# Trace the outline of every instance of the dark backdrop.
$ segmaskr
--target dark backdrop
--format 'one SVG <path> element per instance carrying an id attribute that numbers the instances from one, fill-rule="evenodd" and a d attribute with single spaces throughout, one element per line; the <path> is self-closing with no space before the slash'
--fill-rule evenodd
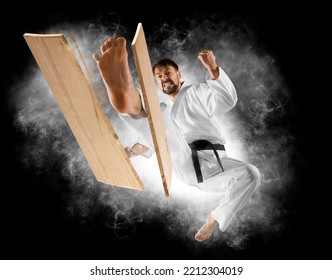
<path id="1" fill-rule="evenodd" d="M 39 11 L 32 9 L 21 9 L 8 19 L 1 19 L 3 29 L 1 47 L 2 52 L 1 65 L 1 163 L 2 184 L 0 190 L 0 241 L 0 259 L 196 259 L 219 258 L 220 254 L 212 249 L 193 253 L 179 242 L 168 239 L 161 225 L 156 222 L 139 225 L 135 239 L 121 240 L 114 238 L 113 233 L 106 229 L 98 216 L 87 224 L 82 224 L 68 215 L 64 207 L 70 194 L 70 189 L 66 187 L 68 183 L 61 175 L 59 166 L 53 165 L 51 174 L 36 173 L 33 168 L 26 168 L 21 164 L 19 147 L 25 142 L 24 136 L 13 125 L 15 115 L 14 108 L 8 103 L 9 93 L 8 89 L 20 80 L 31 58 L 31 54 L 22 36 L 26 32 L 36 32 L 57 22 L 63 21 L 72 22 L 106 15 L 108 11 L 116 11 L 121 17 L 122 25 L 136 27 L 138 22 L 143 22 L 146 34 L 162 21 L 169 22 L 180 19 L 185 15 L 201 14 L 215 12 L 224 17 L 241 17 L 251 24 L 257 38 L 276 59 L 286 83 L 292 93 L 299 114 L 288 121 L 294 122 L 292 133 L 297 136 L 295 141 L 298 151 L 304 155 L 306 162 L 295 167 L 300 187 L 294 190 L 286 204 L 296 217 L 289 214 L 290 224 L 277 238 L 266 242 L 258 237 L 253 240 L 247 249 L 238 251 L 225 247 L 223 256 L 232 259 L 330 259 L 330 248 L 328 224 L 329 210 L 325 201 L 328 197 L 328 184 L 322 181 L 325 175 L 322 162 L 318 164 L 314 157 L 322 147 L 316 146 L 319 122 L 314 118 L 319 111 L 316 106 L 318 92 L 311 82 L 313 67 L 308 65 L 312 62 L 317 45 L 313 40 L 316 31 L 315 20 L 307 13 L 286 10 L 244 12 L 232 10 L 205 9 L 199 11 L 194 9 L 182 10 L 171 5 L 159 5 L 153 14 L 141 8 L 130 11 L 123 8 L 87 8 L 59 10 L 55 8 Z"/>

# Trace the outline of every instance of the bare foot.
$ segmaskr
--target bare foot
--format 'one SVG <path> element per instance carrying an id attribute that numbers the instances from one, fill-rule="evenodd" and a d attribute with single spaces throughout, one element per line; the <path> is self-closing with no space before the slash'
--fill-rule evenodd
<path id="1" fill-rule="evenodd" d="M 202 226 L 196 234 L 195 237 L 196 240 L 200 242 L 204 241 L 210 238 L 216 228 L 218 224 L 217 220 L 215 220 L 211 214 L 210 212 L 207 217 L 206 223 Z"/>
<path id="2" fill-rule="evenodd" d="M 128 62 L 128 54 L 126 48 L 126 41 L 124 37 L 113 38 L 111 37 L 101 45 L 100 50 L 102 55 L 100 56 L 96 53 L 93 54 L 93 59 L 97 62 L 97 66 L 107 89 L 110 101 L 115 110 L 121 113 L 127 113 L 136 116 L 140 115 L 142 107 L 140 98 L 133 81 Z"/>

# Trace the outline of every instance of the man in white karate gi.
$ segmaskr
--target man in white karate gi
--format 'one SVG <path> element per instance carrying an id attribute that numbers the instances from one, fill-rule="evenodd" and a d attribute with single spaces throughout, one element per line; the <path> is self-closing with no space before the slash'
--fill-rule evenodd
<path id="1" fill-rule="evenodd" d="M 225 231 L 237 212 L 244 206 L 260 183 L 260 172 L 254 165 L 227 157 L 225 149 L 225 140 L 221 132 L 222 125 L 220 116 L 233 108 L 237 101 L 236 89 L 227 75 L 217 64 L 216 58 L 211 50 L 203 50 L 198 54 L 198 58 L 207 70 L 206 82 L 191 85 L 181 82 L 181 74 L 176 63 L 168 59 L 162 59 L 153 66 L 153 71 L 157 83 L 164 94 L 160 99 L 160 104 L 163 115 L 175 173 L 184 183 L 197 187 L 204 191 L 222 193 L 222 197 L 218 206 L 207 215 L 206 223 L 199 229 L 195 236 L 196 241 L 203 241 L 208 239 L 218 226 L 221 231 Z M 140 139 L 150 135 L 144 107 L 144 103 L 140 93 L 135 87 L 128 63 L 128 54 L 126 48 L 126 41 L 123 37 L 115 38 L 111 37 L 100 46 L 101 56 L 94 52 L 93 56 L 105 84 L 111 104 L 123 119 L 140 134 Z M 127 146 L 126 151 L 129 156 L 135 156 L 146 153 L 149 148 L 153 147 L 152 139 L 145 139 L 147 144 L 138 143 L 131 148 Z"/>

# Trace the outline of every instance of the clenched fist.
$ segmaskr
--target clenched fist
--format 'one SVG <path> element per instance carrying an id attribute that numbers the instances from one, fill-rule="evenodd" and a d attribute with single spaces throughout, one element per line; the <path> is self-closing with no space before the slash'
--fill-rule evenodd
<path id="1" fill-rule="evenodd" d="M 199 52 L 198 57 L 198 58 L 207 69 L 209 72 L 211 76 L 211 78 L 215 80 L 216 79 L 219 77 L 219 69 L 216 60 L 216 58 L 212 50 L 203 50 Z"/>

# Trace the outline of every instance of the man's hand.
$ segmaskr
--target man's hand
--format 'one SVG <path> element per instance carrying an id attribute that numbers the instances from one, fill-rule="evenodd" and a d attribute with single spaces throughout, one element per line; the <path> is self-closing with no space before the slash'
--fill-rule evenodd
<path id="1" fill-rule="evenodd" d="M 216 58 L 212 50 L 203 50 L 199 52 L 198 57 L 198 58 L 207 69 L 209 72 L 213 80 L 217 79 L 219 76 L 219 70 L 218 66 L 216 62 Z"/>
<path id="2" fill-rule="evenodd" d="M 146 153 L 149 149 L 149 148 L 141 144 L 136 143 L 133 147 L 127 147 L 126 146 L 125 151 L 130 159 L 131 156 L 132 157 L 140 155 Z"/>

